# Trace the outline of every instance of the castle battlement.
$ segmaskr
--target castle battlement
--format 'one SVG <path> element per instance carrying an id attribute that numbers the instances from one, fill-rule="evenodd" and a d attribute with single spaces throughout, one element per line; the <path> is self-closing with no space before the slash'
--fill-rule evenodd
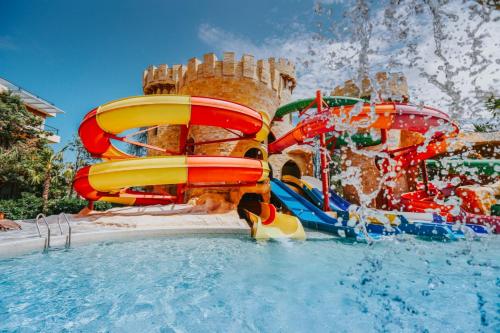
<path id="1" fill-rule="evenodd" d="M 280 95 L 283 90 L 287 89 L 291 93 L 296 86 L 295 65 L 287 59 L 281 58 L 272 58 L 256 60 L 253 55 L 243 55 L 240 60 L 235 60 L 235 52 L 224 52 L 222 60 L 218 60 L 215 54 L 211 53 L 205 54 L 202 61 L 196 58 L 191 58 L 186 65 L 174 65 L 170 68 L 167 64 L 162 64 L 158 66 L 150 66 L 144 71 L 143 78 L 143 90 L 145 94 L 172 93 L 178 93 L 183 86 L 197 80 L 205 80 L 211 78 L 231 78 L 247 80 L 251 80 L 264 85 L 271 89 Z"/>
<path id="2" fill-rule="evenodd" d="M 366 77 L 361 81 L 361 86 L 353 80 L 344 81 L 344 85 L 335 87 L 330 94 L 336 96 L 345 96 L 367 98 L 369 99 L 373 90 L 377 93 L 380 99 L 387 101 L 408 101 L 409 97 L 409 91 L 406 78 L 403 73 L 399 73 L 377 72 L 373 81 Z"/>

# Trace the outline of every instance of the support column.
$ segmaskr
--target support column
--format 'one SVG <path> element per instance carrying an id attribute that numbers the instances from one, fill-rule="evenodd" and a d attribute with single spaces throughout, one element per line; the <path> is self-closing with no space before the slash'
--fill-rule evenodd
<path id="1" fill-rule="evenodd" d="M 328 150 L 326 146 L 326 139 L 324 133 L 320 135 L 320 155 L 321 175 L 322 181 L 323 203 L 323 211 L 330 211 L 329 200 L 329 170 L 327 162 L 327 154 Z M 322 102 L 323 102 L 322 98 L 321 91 L 318 90 L 316 94 L 316 103 L 318 115 L 322 112 Z"/>
<path id="2" fill-rule="evenodd" d="M 180 154 L 186 154 L 186 148 L 187 138 L 189 130 L 187 126 L 185 125 L 180 125 L 179 144 L 179 150 Z M 186 184 L 179 184 L 177 185 L 176 194 L 176 203 L 181 204 L 184 202 L 184 195 Z"/>
<path id="3" fill-rule="evenodd" d="M 420 169 L 421 169 L 424 186 L 425 191 L 427 194 L 429 189 L 428 184 L 428 174 L 426 165 L 426 161 L 424 160 L 423 159 L 420 163 Z"/>

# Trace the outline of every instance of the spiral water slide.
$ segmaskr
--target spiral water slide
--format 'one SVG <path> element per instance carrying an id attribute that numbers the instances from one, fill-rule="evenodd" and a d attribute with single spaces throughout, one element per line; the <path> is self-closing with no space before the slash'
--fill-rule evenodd
<path id="1" fill-rule="evenodd" d="M 169 184 L 182 184 L 211 185 L 224 184 L 245 185 L 254 184 L 268 178 L 269 168 L 267 163 L 256 159 L 220 156 L 188 156 L 179 151 L 178 155 L 139 157 L 127 154 L 113 145 L 113 140 L 120 140 L 119 134 L 131 129 L 152 127 L 164 125 L 190 125 L 213 126 L 241 133 L 241 138 L 263 141 L 269 133 L 269 121 L 266 116 L 248 107 L 227 101 L 203 97 L 166 95 L 153 95 L 132 97 L 114 101 L 100 106 L 86 115 L 79 129 L 79 134 L 84 146 L 94 157 L 102 158 L 104 162 L 82 168 L 77 172 L 74 183 L 75 190 L 84 198 L 91 201 L 100 200 L 123 204 L 136 205 L 166 204 L 175 201 L 176 197 L 167 194 L 136 191 L 130 188 Z"/>

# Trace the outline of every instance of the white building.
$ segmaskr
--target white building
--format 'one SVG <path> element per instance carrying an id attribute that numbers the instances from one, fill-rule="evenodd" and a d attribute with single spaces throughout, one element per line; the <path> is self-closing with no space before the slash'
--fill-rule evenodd
<path id="1" fill-rule="evenodd" d="M 42 129 L 49 133 L 47 140 L 51 143 L 60 143 L 60 137 L 57 129 L 47 125 L 45 123 L 47 117 L 54 117 L 60 113 L 64 113 L 63 111 L 55 106 L 51 103 L 8 81 L 0 77 L 0 92 L 7 90 L 9 90 L 20 97 L 28 111 L 42 118 Z"/>

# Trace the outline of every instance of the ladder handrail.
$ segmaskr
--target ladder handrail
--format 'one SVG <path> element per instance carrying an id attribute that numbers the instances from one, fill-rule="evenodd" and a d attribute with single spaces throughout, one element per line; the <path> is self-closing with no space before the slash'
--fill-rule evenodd
<path id="1" fill-rule="evenodd" d="M 63 216 L 68 227 L 68 234 L 66 238 L 66 240 L 65 247 L 68 248 L 71 246 L 71 238 L 72 230 L 69 219 L 68 219 L 67 215 L 63 212 L 58 215 L 57 220 L 59 227 L 61 231 L 61 235 L 62 235 L 62 231 L 60 223 L 60 217 Z"/>
<path id="2" fill-rule="evenodd" d="M 61 237 L 63 234 L 62 228 L 60 222 L 60 215 L 58 215 L 57 220 L 57 222 L 60 232 Z"/>
<path id="3" fill-rule="evenodd" d="M 51 231 L 49 224 L 47 223 L 45 215 L 42 213 L 41 213 L 36 216 L 35 224 L 36 223 L 37 228 L 39 236 L 40 237 L 42 237 L 41 234 L 38 223 L 40 219 L 44 222 L 47 228 L 47 236 L 46 241 L 44 246 L 44 250 L 46 250 L 50 247 L 50 243 Z"/>

